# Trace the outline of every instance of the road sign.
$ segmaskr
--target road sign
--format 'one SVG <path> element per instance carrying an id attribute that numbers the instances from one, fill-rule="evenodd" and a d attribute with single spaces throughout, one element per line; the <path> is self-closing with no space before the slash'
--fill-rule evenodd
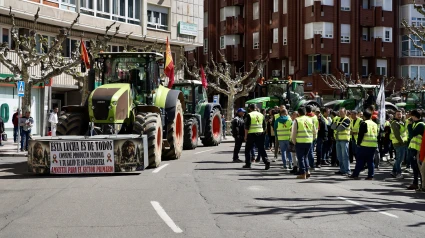
<path id="1" fill-rule="evenodd" d="M 214 95 L 213 98 L 213 103 L 219 103 L 219 95 Z"/>
<path id="2" fill-rule="evenodd" d="M 25 85 L 24 81 L 18 81 L 17 88 L 18 96 L 20 97 L 24 97 L 25 91 Z"/>

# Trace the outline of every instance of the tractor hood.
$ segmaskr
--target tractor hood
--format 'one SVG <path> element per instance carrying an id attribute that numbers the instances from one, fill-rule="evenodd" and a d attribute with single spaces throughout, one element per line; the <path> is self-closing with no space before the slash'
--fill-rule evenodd
<path id="1" fill-rule="evenodd" d="M 332 108 L 336 106 L 337 105 L 339 105 L 345 101 L 343 100 L 336 100 L 329 102 L 323 105 L 328 108 Z"/>
<path id="2" fill-rule="evenodd" d="M 96 123 L 121 123 L 127 118 L 129 113 L 130 91 L 130 85 L 124 83 L 122 84 L 110 84 L 102 85 L 93 90 L 89 98 L 89 112 L 90 120 Z"/>
<path id="3" fill-rule="evenodd" d="M 406 103 L 404 102 L 400 102 L 402 103 L 396 103 L 395 105 L 400 108 L 405 108 L 406 107 Z"/>
<path id="4" fill-rule="evenodd" d="M 272 99 L 269 97 L 259 97 L 261 98 L 257 98 L 246 101 L 245 105 L 246 104 L 247 107 L 250 104 L 256 104 L 270 101 Z"/>

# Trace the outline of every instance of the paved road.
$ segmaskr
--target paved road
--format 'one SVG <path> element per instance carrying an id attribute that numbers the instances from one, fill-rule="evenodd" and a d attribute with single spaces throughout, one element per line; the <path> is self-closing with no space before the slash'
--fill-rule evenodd
<path id="1" fill-rule="evenodd" d="M 377 181 L 354 181 L 333 175 L 335 168 L 328 168 L 313 172 L 310 180 L 300 181 L 280 168 L 280 162 L 274 163 L 270 171 L 264 171 L 262 163 L 254 165 L 252 170 L 240 170 L 241 164 L 229 163 L 234 145 L 227 143 L 218 147 L 200 148 L 193 151 L 185 151 L 182 160 L 162 162 L 166 165 L 156 173 L 152 169 L 137 175 L 88 176 L 36 176 L 25 174 L 25 158 L 0 158 L 0 237 L 162 237 L 358 237 L 425 237 L 425 194 L 403 190 L 409 179 L 399 180 L 385 178 L 385 169 L 378 172 Z"/>

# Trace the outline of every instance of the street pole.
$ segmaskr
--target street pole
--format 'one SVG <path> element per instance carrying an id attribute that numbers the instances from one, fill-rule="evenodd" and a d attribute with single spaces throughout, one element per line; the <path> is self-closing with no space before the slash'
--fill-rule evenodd
<path id="1" fill-rule="evenodd" d="M 19 153 L 20 137 L 20 118 L 18 118 L 18 131 L 17 135 L 18 133 L 17 137 L 18 139 L 17 148 L 17 152 Z M 18 96 L 18 117 L 19 115 L 19 114 L 21 106 L 21 102 L 20 98 L 22 97 Z"/>

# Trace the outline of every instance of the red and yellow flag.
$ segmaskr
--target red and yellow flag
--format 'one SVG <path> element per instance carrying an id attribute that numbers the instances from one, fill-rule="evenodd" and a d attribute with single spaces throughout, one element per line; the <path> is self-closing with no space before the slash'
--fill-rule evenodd
<path id="1" fill-rule="evenodd" d="M 166 61 L 164 71 L 165 75 L 169 78 L 168 88 L 170 88 L 173 86 L 174 82 L 174 65 L 173 61 L 172 56 L 170 45 L 167 36 L 166 47 Z"/>
<path id="2" fill-rule="evenodd" d="M 204 70 L 202 64 L 200 70 L 200 71 L 202 83 L 202 85 L 206 90 L 208 86 L 208 84 Z"/>
<path id="3" fill-rule="evenodd" d="M 90 69 L 90 61 L 86 47 L 84 42 L 82 38 L 81 41 L 81 60 L 84 62 L 86 69 Z"/>

